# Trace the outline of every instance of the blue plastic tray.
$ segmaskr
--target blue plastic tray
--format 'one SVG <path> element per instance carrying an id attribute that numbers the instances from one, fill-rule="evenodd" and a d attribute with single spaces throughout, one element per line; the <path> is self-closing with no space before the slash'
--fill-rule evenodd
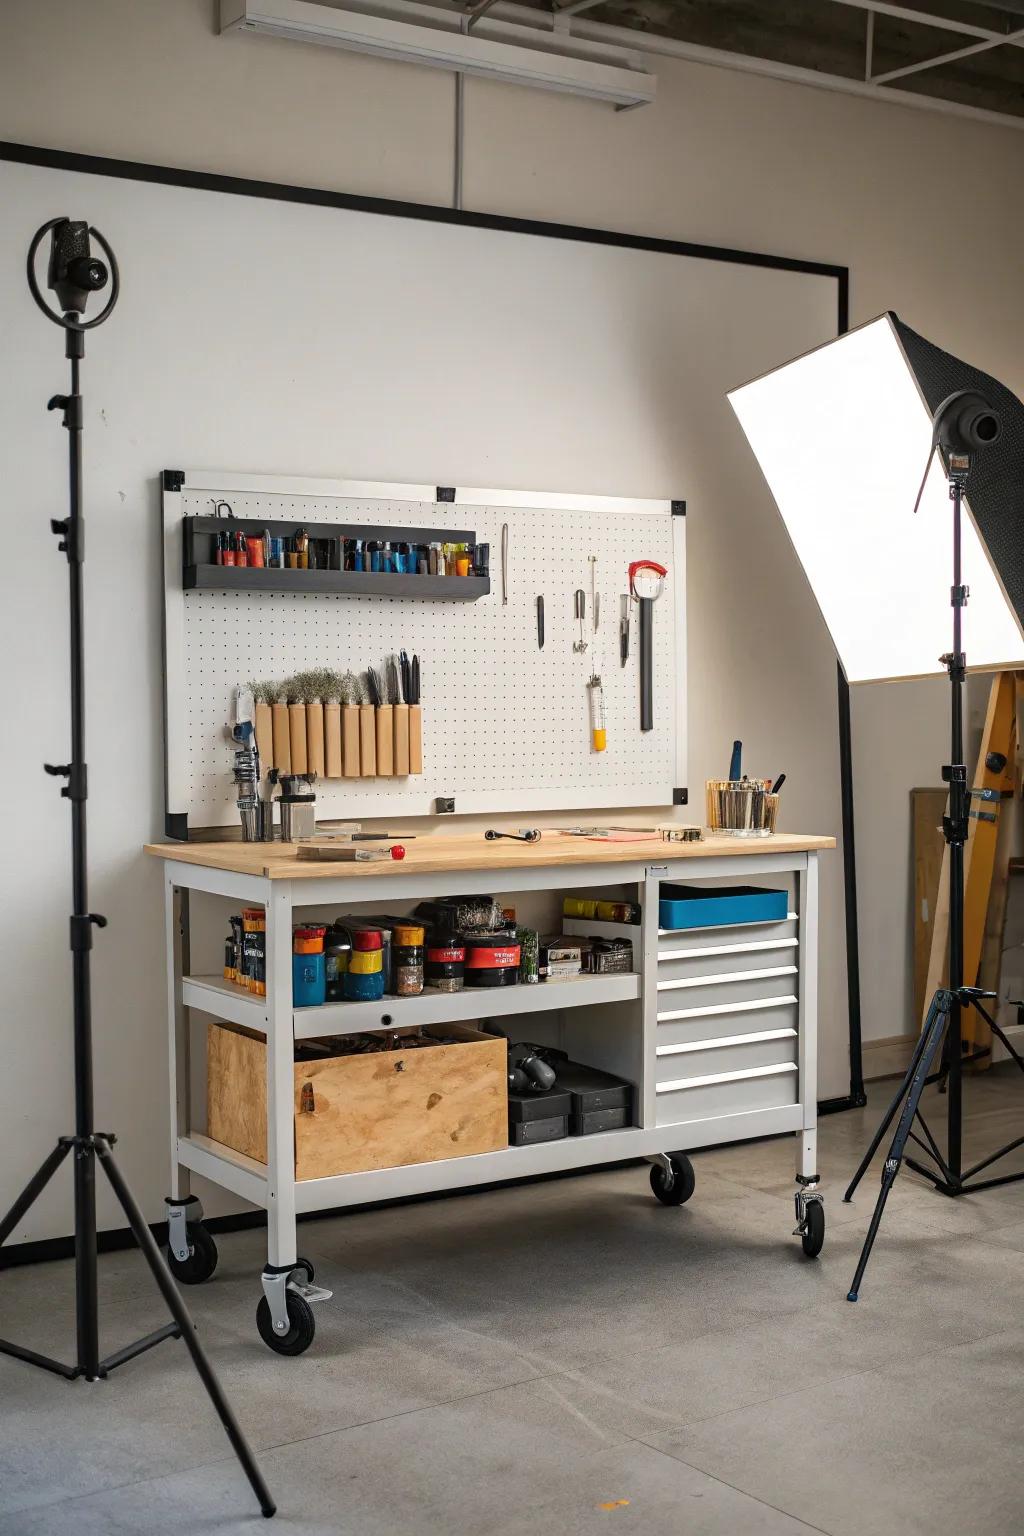
<path id="1" fill-rule="evenodd" d="M 788 891 L 742 886 L 710 889 L 706 887 L 662 883 L 660 887 L 659 920 L 661 928 L 672 930 L 785 920 L 788 912 Z"/>

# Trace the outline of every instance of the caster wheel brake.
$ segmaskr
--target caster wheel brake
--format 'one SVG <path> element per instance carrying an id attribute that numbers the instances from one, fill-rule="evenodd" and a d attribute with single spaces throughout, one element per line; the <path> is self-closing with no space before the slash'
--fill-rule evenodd
<path id="1" fill-rule="evenodd" d="M 690 1159 L 680 1152 L 668 1155 L 671 1173 L 661 1160 L 653 1164 L 650 1171 L 650 1182 L 653 1193 L 662 1204 L 676 1206 L 686 1203 L 695 1191 L 695 1173 Z"/>

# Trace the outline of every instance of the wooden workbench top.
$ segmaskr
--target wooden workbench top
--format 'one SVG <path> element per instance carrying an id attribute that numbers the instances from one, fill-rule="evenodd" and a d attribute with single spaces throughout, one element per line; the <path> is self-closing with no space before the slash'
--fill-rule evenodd
<path id="1" fill-rule="evenodd" d="M 429 873 L 445 873 L 621 863 L 678 863 L 715 857 L 746 857 L 834 849 L 835 838 L 782 832 L 763 839 L 730 838 L 706 833 L 703 841 L 695 843 L 664 842 L 647 837 L 625 842 L 583 838 L 545 830 L 539 842 L 530 844 L 507 839 L 487 843 L 482 832 L 471 835 L 420 834 L 406 843 L 405 859 L 362 862 L 299 862 L 296 845 L 247 844 L 239 841 L 148 844 L 144 850 L 155 857 L 263 878 L 312 880 L 361 878 Z"/>

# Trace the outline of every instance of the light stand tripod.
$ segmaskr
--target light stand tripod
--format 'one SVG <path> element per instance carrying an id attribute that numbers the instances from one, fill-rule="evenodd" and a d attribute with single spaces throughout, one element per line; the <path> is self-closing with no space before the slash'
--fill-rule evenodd
<path id="1" fill-rule="evenodd" d="M 941 403 L 934 414 L 932 448 L 943 448 L 953 512 L 953 583 L 950 595 L 953 612 L 953 650 L 943 657 L 951 684 L 951 764 L 942 768 L 942 778 L 949 786 L 949 814 L 943 818 L 943 833 L 949 848 L 949 986 L 936 991 L 907 1071 L 843 1198 L 849 1203 L 896 1113 L 902 1109 L 891 1147 L 883 1165 L 880 1191 L 847 1300 L 855 1302 L 888 1197 L 902 1164 L 907 1140 L 912 1140 L 934 1163 L 931 1169 L 907 1157 L 907 1164 L 950 1197 L 1024 1179 L 1024 1171 L 969 1183 L 981 1171 L 1024 1143 L 1022 1136 L 963 1172 L 962 1165 L 962 1009 L 973 1006 L 1024 1072 L 1024 1061 L 980 1001 L 996 995 L 964 984 L 964 850 L 969 831 L 970 805 L 963 745 L 963 693 L 967 662 L 962 650 L 962 611 L 970 594 L 962 580 L 961 557 L 962 499 L 970 471 L 972 454 L 995 442 L 1001 432 L 1000 420 L 982 396 L 973 391 L 959 391 Z M 944 1158 L 920 1110 L 921 1092 L 932 1081 L 944 1082 L 947 1095 L 947 1146 Z M 946 1043 L 942 1069 L 933 1077 L 928 1075 L 942 1041 Z M 914 1132 L 914 1120 L 920 1125 L 925 1141 Z"/>
<path id="2" fill-rule="evenodd" d="M 84 356 L 85 332 L 106 320 L 118 298 L 119 276 L 115 255 L 96 228 L 60 217 L 39 228 L 28 253 L 28 283 L 35 302 L 48 317 L 64 329 L 70 369 L 70 392 L 50 398 L 47 409 L 61 409 L 69 443 L 69 517 L 50 524 L 68 561 L 70 592 L 71 761 L 61 766 L 46 765 L 46 772 L 67 781 L 60 794 L 71 802 L 73 911 L 70 921 L 73 982 L 75 1133 L 61 1138 L 0 1223 L 0 1245 L 5 1242 L 69 1154 L 73 1154 L 76 1274 L 76 1361 L 72 1366 L 6 1340 L 0 1340 L 0 1352 L 71 1380 L 81 1377 L 94 1382 L 167 1338 L 182 1338 L 266 1517 L 275 1514 L 275 1504 L 219 1382 L 196 1335 L 195 1328 L 140 1209 L 113 1158 L 114 1135 L 95 1131 L 93 1100 L 90 961 L 93 926 L 104 927 L 107 919 L 89 911 L 87 888 L 85 713 L 83 638 L 82 398 L 79 387 L 80 362 Z M 102 1359 L 99 1354 L 97 1272 L 96 1161 L 108 1179 L 172 1317 L 171 1322 Z M 57 295 L 61 312 L 52 311 L 41 296 L 35 273 L 36 254 L 45 235 L 52 235 L 47 284 Z M 89 295 L 104 288 L 111 281 L 109 298 L 101 313 L 88 322 L 83 317 Z M 90 234 L 98 241 L 110 267 L 90 253 Z"/>

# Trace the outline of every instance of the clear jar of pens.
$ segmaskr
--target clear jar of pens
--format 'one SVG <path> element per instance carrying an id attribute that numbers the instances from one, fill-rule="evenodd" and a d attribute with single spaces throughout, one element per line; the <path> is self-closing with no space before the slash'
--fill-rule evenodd
<path id="1" fill-rule="evenodd" d="M 745 776 L 739 779 L 706 780 L 706 810 L 708 827 L 714 832 L 735 837 L 761 838 L 770 836 L 775 831 L 779 799 L 779 793 L 772 793 L 772 782 L 752 779 Z"/>

